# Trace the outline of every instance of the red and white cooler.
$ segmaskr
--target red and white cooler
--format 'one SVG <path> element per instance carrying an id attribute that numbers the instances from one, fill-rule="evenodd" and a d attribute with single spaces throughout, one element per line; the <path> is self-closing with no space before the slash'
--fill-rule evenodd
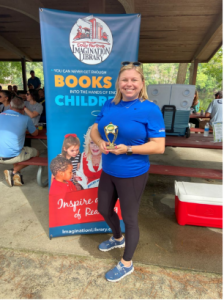
<path id="1" fill-rule="evenodd" d="M 222 228 L 222 210 L 223 206 L 222 193 L 223 185 L 218 185 L 198 183 L 180 182 L 175 181 L 175 212 L 178 224 L 181 225 L 191 225 L 211 227 Z"/>

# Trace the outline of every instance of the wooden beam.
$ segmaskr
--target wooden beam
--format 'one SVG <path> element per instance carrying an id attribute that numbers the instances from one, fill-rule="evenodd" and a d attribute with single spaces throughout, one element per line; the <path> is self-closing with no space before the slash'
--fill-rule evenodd
<path id="1" fill-rule="evenodd" d="M 4 38 L 5 37 L 0 36 L 0 46 L 5 49 L 13 53 L 19 57 L 20 58 L 24 58 L 29 61 L 32 61 L 32 59 L 26 54 L 14 45 Z"/>
<path id="2" fill-rule="evenodd" d="M 194 60 L 196 61 L 192 62 L 190 68 L 189 67 L 190 73 L 189 80 L 189 84 L 194 85 L 196 85 L 197 72 L 198 66 L 198 60 Z"/>
<path id="3" fill-rule="evenodd" d="M 26 62 L 24 58 L 22 58 L 21 61 L 22 67 L 22 71 L 23 85 L 23 90 L 26 91 L 27 91 L 27 85 L 26 70 Z"/>
<path id="4" fill-rule="evenodd" d="M 194 54 L 192 58 L 192 61 L 196 59 L 199 59 L 199 57 L 206 49 L 212 42 L 215 37 L 217 32 L 222 28 L 222 9 L 221 7 L 221 11 L 217 17 L 216 20 L 211 27 L 210 27 L 203 40 L 200 44 L 198 48 Z"/>
<path id="5" fill-rule="evenodd" d="M 135 5 L 134 0 L 118 0 L 122 5 L 124 7 L 126 14 L 131 14 L 135 13 Z"/>
<path id="6" fill-rule="evenodd" d="M 96 13 L 101 14 L 105 14 L 105 0 L 89 0 L 89 13 L 94 14 Z"/>
<path id="7" fill-rule="evenodd" d="M 209 62 L 210 60 L 216 53 L 221 47 L 222 45 L 222 41 L 218 46 L 213 52 L 212 54 L 206 62 Z"/>

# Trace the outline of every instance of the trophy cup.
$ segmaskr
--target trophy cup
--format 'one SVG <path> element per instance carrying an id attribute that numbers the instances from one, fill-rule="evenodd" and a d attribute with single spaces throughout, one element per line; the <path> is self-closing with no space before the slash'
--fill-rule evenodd
<path id="1" fill-rule="evenodd" d="M 111 123 L 109 124 L 108 125 L 104 127 L 104 131 L 107 139 L 109 143 L 109 146 L 105 147 L 108 149 L 114 149 L 116 144 L 114 144 L 115 141 L 117 137 L 118 133 L 118 126 L 114 125 Z M 114 136 L 112 142 L 110 140 L 108 136 L 110 134 L 112 134 Z"/>

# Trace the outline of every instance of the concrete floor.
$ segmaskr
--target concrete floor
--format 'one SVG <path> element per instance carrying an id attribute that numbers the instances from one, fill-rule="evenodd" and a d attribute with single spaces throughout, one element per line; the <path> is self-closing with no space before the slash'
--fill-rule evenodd
<path id="1" fill-rule="evenodd" d="M 102 298 L 109 299 L 115 298 L 134 299 L 148 298 L 157 299 L 178 298 L 193 299 L 217 299 L 222 298 L 222 229 L 191 226 L 179 226 L 176 221 L 174 211 L 174 180 L 180 181 L 197 182 L 222 184 L 219 181 L 182 177 L 150 175 L 141 203 L 139 215 L 140 240 L 133 259 L 135 268 L 135 272 L 118 283 L 108 283 L 104 278 L 104 273 L 115 265 L 122 255 L 122 250 L 118 249 L 102 254 L 97 248 L 98 244 L 109 236 L 102 234 L 72 236 L 56 238 L 49 240 L 48 233 L 48 188 L 42 188 L 37 185 L 36 180 L 37 167 L 31 166 L 23 170 L 25 185 L 21 187 L 8 187 L 3 175 L 4 165 L 0 165 L 0 298 L 6 298 L 10 299 L 19 298 L 51 299 L 58 298 L 78 298 L 82 299 L 91 298 L 98 299 Z M 222 168 L 222 150 L 212 150 L 177 148 L 167 148 L 164 155 L 157 155 L 150 157 L 153 163 L 171 164 L 182 166 L 198 166 L 208 168 Z M 32 141 L 34 146 L 41 150 L 43 157 L 47 150 L 37 141 Z"/>

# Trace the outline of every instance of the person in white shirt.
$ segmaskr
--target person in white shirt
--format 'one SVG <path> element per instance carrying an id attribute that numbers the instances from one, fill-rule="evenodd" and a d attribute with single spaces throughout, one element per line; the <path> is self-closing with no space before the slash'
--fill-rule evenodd
<path id="1" fill-rule="evenodd" d="M 211 102 L 207 110 L 206 111 L 205 117 L 210 117 L 210 125 L 213 126 L 211 125 L 215 122 L 223 122 L 223 104 L 222 106 L 223 99 L 223 95 L 222 91 L 218 91 L 215 95 L 215 99 Z"/>
<path id="2" fill-rule="evenodd" d="M 30 89 L 27 93 L 27 101 L 25 101 L 25 105 L 24 110 L 25 114 L 29 116 L 32 120 L 35 126 L 37 126 L 38 125 L 41 114 L 42 114 L 43 108 L 42 104 L 38 103 L 39 97 L 38 93 L 36 90 Z"/>

